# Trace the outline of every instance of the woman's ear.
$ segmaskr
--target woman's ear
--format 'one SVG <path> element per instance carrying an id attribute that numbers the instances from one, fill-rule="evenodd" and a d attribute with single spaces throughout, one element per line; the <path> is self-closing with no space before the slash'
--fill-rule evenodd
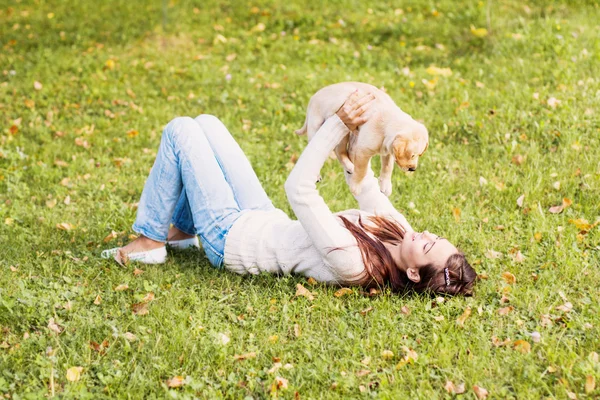
<path id="1" fill-rule="evenodd" d="M 406 270 L 407 276 L 411 281 L 412 281 L 416 283 L 420 282 L 421 279 L 419 274 L 419 270 L 415 268 L 409 268 Z"/>

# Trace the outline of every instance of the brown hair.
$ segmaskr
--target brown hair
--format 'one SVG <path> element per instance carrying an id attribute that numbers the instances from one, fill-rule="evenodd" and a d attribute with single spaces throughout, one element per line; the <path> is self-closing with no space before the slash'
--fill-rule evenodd
<path id="1" fill-rule="evenodd" d="M 365 265 L 365 272 L 356 279 L 355 283 L 366 288 L 376 287 L 388 284 L 394 292 L 412 290 L 419 292 L 429 291 L 438 293 L 471 295 L 473 285 L 477 275 L 462 253 L 453 254 L 446 261 L 444 268 L 440 270 L 431 264 L 421 267 L 419 271 L 421 277 L 420 282 L 412 282 L 404 272 L 399 269 L 383 242 L 397 244 L 403 239 L 405 231 L 396 221 L 378 216 L 370 216 L 369 220 L 375 225 L 366 225 L 360 217 L 356 225 L 343 216 L 338 216 L 356 239 Z"/>

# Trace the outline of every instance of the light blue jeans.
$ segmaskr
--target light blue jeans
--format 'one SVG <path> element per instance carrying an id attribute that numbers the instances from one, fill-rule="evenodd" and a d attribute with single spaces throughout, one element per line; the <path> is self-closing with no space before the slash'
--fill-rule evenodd
<path id="1" fill-rule="evenodd" d="M 164 129 L 156 159 L 144 187 L 133 227 L 134 231 L 156 241 L 166 241 L 170 223 L 187 234 L 199 236 L 206 255 L 212 265 L 219 268 L 223 266 L 223 260 L 226 236 L 234 222 L 247 210 L 273 210 L 274 206 L 266 194 L 247 158 L 235 140 L 220 120 L 212 115 L 201 115 L 194 119 L 187 117 L 179 117 L 172 120 Z"/>

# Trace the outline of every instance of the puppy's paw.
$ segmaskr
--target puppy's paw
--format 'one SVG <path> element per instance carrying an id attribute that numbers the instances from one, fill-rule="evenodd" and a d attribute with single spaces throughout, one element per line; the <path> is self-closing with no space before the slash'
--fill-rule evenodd
<path id="1" fill-rule="evenodd" d="M 354 172 L 354 165 L 351 161 L 347 160 L 344 160 L 342 163 L 344 170 L 349 174 L 353 174 Z"/>
<path id="2" fill-rule="evenodd" d="M 384 195 L 388 197 L 391 195 L 392 191 L 392 184 L 391 180 L 387 179 L 381 180 L 380 178 L 379 182 L 380 190 Z"/>

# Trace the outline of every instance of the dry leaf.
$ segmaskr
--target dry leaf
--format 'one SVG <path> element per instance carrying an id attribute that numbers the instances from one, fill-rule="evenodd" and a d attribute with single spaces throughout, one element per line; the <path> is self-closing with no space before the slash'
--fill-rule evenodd
<path id="1" fill-rule="evenodd" d="M 508 315 L 513 309 L 514 311 L 514 307 L 510 306 L 506 307 L 505 307 L 498 310 L 498 314 L 501 315 Z"/>
<path id="2" fill-rule="evenodd" d="M 478 385 L 473 385 L 473 390 L 475 393 L 476 397 L 480 400 L 486 399 L 489 393 L 488 392 L 485 388 L 477 386 Z"/>
<path id="3" fill-rule="evenodd" d="M 181 376 L 174 376 L 174 377 L 167 380 L 166 383 L 169 388 L 178 388 L 183 386 L 184 384 L 184 378 Z"/>
<path id="4" fill-rule="evenodd" d="M 500 252 L 498 252 L 492 249 L 490 249 L 485 253 L 485 257 L 491 259 L 497 259 L 502 257 L 504 255 Z"/>
<path id="5" fill-rule="evenodd" d="M 524 340 L 516 340 L 513 344 L 513 348 L 518 351 L 524 354 L 526 354 L 530 352 L 531 351 L 531 347 L 530 343 Z"/>
<path id="6" fill-rule="evenodd" d="M 80 380 L 82 371 L 83 371 L 83 367 L 78 366 L 76 367 L 71 367 L 67 370 L 66 375 L 67 380 L 71 382 L 76 382 Z"/>
<path id="7" fill-rule="evenodd" d="M 549 106 L 554 109 L 555 108 L 562 102 L 554 97 L 550 97 L 547 101 L 548 106 Z"/>
<path id="8" fill-rule="evenodd" d="M 60 229 L 61 230 L 69 231 L 75 228 L 75 226 L 69 223 L 63 222 L 64 223 L 60 223 L 56 224 L 56 228 Z"/>
<path id="9" fill-rule="evenodd" d="M 17 268 L 11 265 L 10 267 L 9 267 L 12 272 L 17 272 L 18 270 Z"/>
<path id="10" fill-rule="evenodd" d="M 402 306 L 401 309 L 401 313 L 406 315 L 410 315 L 410 309 L 406 306 Z"/>
<path id="11" fill-rule="evenodd" d="M 557 310 L 562 311 L 567 313 L 571 311 L 572 311 L 573 306 L 572 303 L 568 302 L 566 302 L 566 303 L 560 306 L 556 307 Z"/>
<path id="12" fill-rule="evenodd" d="M 216 340 L 218 344 L 225 346 L 226 345 L 230 342 L 230 338 L 224 333 L 218 333 L 217 336 Z"/>
<path id="13" fill-rule="evenodd" d="M 525 260 L 525 256 L 519 250 L 514 254 L 513 258 L 514 257 L 515 262 L 520 263 L 521 263 Z"/>
<path id="14" fill-rule="evenodd" d="M 298 282 L 297 287 L 296 296 L 303 296 L 307 298 L 307 299 L 311 301 L 314 300 L 314 297 L 312 293 L 301 284 L 299 283 Z"/>
<path id="15" fill-rule="evenodd" d="M 520 196 L 519 197 L 516 202 L 518 206 L 522 208 L 524 203 L 525 196 L 524 194 Z"/>
<path id="16" fill-rule="evenodd" d="M 516 276 L 511 273 L 507 271 L 505 271 L 504 273 L 503 271 L 502 277 L 505 282 L 509 284 L 515 284 L 516 282 Z"/>
<path id="17" fill-rule="evenodd" d="M 313 286 L 318 284 L 318 283 L 314 278 L 310 277 L 309 277 L 307 281 L 307 283 Z"/>
<path id="18" fill-rule="evenodd" d="M 295 337 L 300 337 L 301 335 L 301 329 L 299 325 L 300 324 L 295 324 L 294 327 L 294 333 Z"/>
<path id="19" fill-rule="evenodd" d="M 563 198 L 562 204 L 557 206 L 550 207 L 548 211 L 551 213 L 556 214 L 561 213 L 564 209 L 569 207 L 572 203 L 572 201 L 571 200 L 567 198 Z"/>
<path id="20" fill-rule="evenodd" d="M 101 296 L 99 295 L 97 295 L 93 303 L 97 305 L 101 304 L 102 300 Z"/>
<path id="21" fill-rule="evenodd" d="M 360 314 L 364 316 L 365 315 L 369 312 L 373 310 L 373 307 L 371 306 L 367 308 L 360 311 Z"/>
<path id="22" fill-rule="evenodd" d="M 496 347 L 506 346 L 507 345 L 511 343 L 511 339 L 509 338 L 507 338 L 504 340 L 503 341 L 498 338 L 494 336 L 492 338 L 492 344 Z"/>
<path id="23" fill-rule="evenodd" d="M 50 330 L 58 334 L 60 334 L 63 330 L 63 328 L 56 323 L 55 322 L 54 318 L 50 318 L 49 322 L 47 326 Z"/>
<path id="24" fill-rule="evenodd" d="M 471 307 L 466 307 L 463 313 L 457 320 L 457 324 L 462 327 L 463 327 L 466 320 L 470 315 L 471 313 Z"/>
<path id="25" fill-rule="evenodd" d="M 366 370 L 365 369 L 357 371 L 356 375 L 359 377 L 362 377 L 370 374 L 371 372 L 370 370 Z"/>
<path id="26" fill-rule="evenodd" d="M 144 273 L 144 271 L 140 269 L 136 268 L 135 268 L 133 272 L 134 276 L 137 276 L 143 273 Z"/>
<path id="27" fill-rule="evenodd" d="M 599 362 L 600 358 L 597 352 L 593 351 L 588 355 L 588 360 L 595 364 Z"/>
<path id="28" fill-rule="evenodd" d="M 130 332 L 127 332 L 123 334 L 124 338 L 131 342 L 137 340 L 137 339 L 136 335 Z"/>
<path id="29" fill-rule="evenodd" d="M 256 352 L 251 352 L 247 353 L 239 355 L 234 355 L 234 360 L 239 361 L 248 360 L 246 359 L 256 358 Z"/>
<path id="30" fill-rule="evenodd" d="M 595 379 L 593 375 L 587 375 L 586 377 L 585 388 L 585 392 L 588 394 L 594 391 L 596 386 Z"/>
<path id="31" fill-rule="evenodd" d="M 48 208 L 52 208 L 56 206 L 57 202 L 57 200 L 55 197 L 54 199 L 50 199 L 45 202 L 45 203 Z"/>
<path id="32" fill-rule="evenodd" d="M 288 389 L 288 380 L 279 376 L 277 376 L 273 384 L 273 388 L 276 390 Z"/>
<path id="33" fill-rule="evenodd" d="M 535 331 L 530 334 L 530 335 L 534 343 L 539 343 L 541 340 L 541 334 L 539 332 Z"/>
<path id="34" fill-rule="evenodd" d="M 577 400 L 577 396 L 574 392 L 566 391 L 567 397 L 572 400 Z"/>
<path id="35" fill-rule="evenodd" d="M 43 87 L 43 86 L 39 81 L 35 81 L 33 85 L 35 90 L 39 90 L 38 91 L 42 89 Z"/>
<path id="36" fill-rule="evenodd" d="M 353 293 L 352 289 L 348 288 L 342 288 L 338 290 L 334 293 L 335 298 L 336 297 L 341 297 L 345 295 L 351 294 Z"/>
<path id="37" fill-rule="evenodd" d="M 118 233 L 113 230 L 112 229 L 111 233 L 106 236 L 103 240 L 104 243 L 108 243 L 113 240 L 118 236 Z"/>
<path id="38" fill-rule="evenodd" d="M 152 292 L 148 292 L 144 297 L 142 300 L 143 303 L 148 303 L 154 300 L 155 296 L 156 295 Z"/>
<path id="39" fill-rule="evenodd" d="M 444 386 L 444 388 L 448 393 L 453 394 L 463 394 L 465 391 L 465 384 L 463 383 L 456 385 L 451 381 L 447 380 Z"/>
<path id="40" fill-rule="evenodd" d="M 452 72 L 450 68 L 440 68 L 432 65 L 426 69 L 426 72 L 431 75 L 436 76 L 440 76 L 447 77 L 452 75 Z"/>
<path id="41" fill-rule="evenodd" d="M 275 372 L 280 368 L 282 367 L 282 363 L 280 362 L 275 362 L 273 366 L 273 367 L 268 370 L 268 373 L 271 374 Z"/>
<path id="42" fill-rule="evenodd" d="M 459 222 L 461 217 L 461 210 L 459 208 L 455 207 L 452 210 L 452 214 L 456 222 Z"/>
<path id="43" fill-rule="evenodd" d="M 394 353 L 392 351 L 388 350 L 383 350 L 381 353 L 381 357 L 386 360 L 390 360 L 391 359 L 394 357 Z"/>
<path id="44" fill-rule="evenodd" d="M 139 316 L 147 315 L 149 312 L 148 308 L 148 304 L 143 302 L 139 302 L 141 303 L 136 303 L 131 306 L 132 310 L 135 315 L 141 315 Z"/>
<path id="45" fill-rule="evenodd" d="M 119 285 L 113 290 L 118 291 L 124 291 L 128 289 L 129 288 L 127 284 L 121 284 Z"/>

